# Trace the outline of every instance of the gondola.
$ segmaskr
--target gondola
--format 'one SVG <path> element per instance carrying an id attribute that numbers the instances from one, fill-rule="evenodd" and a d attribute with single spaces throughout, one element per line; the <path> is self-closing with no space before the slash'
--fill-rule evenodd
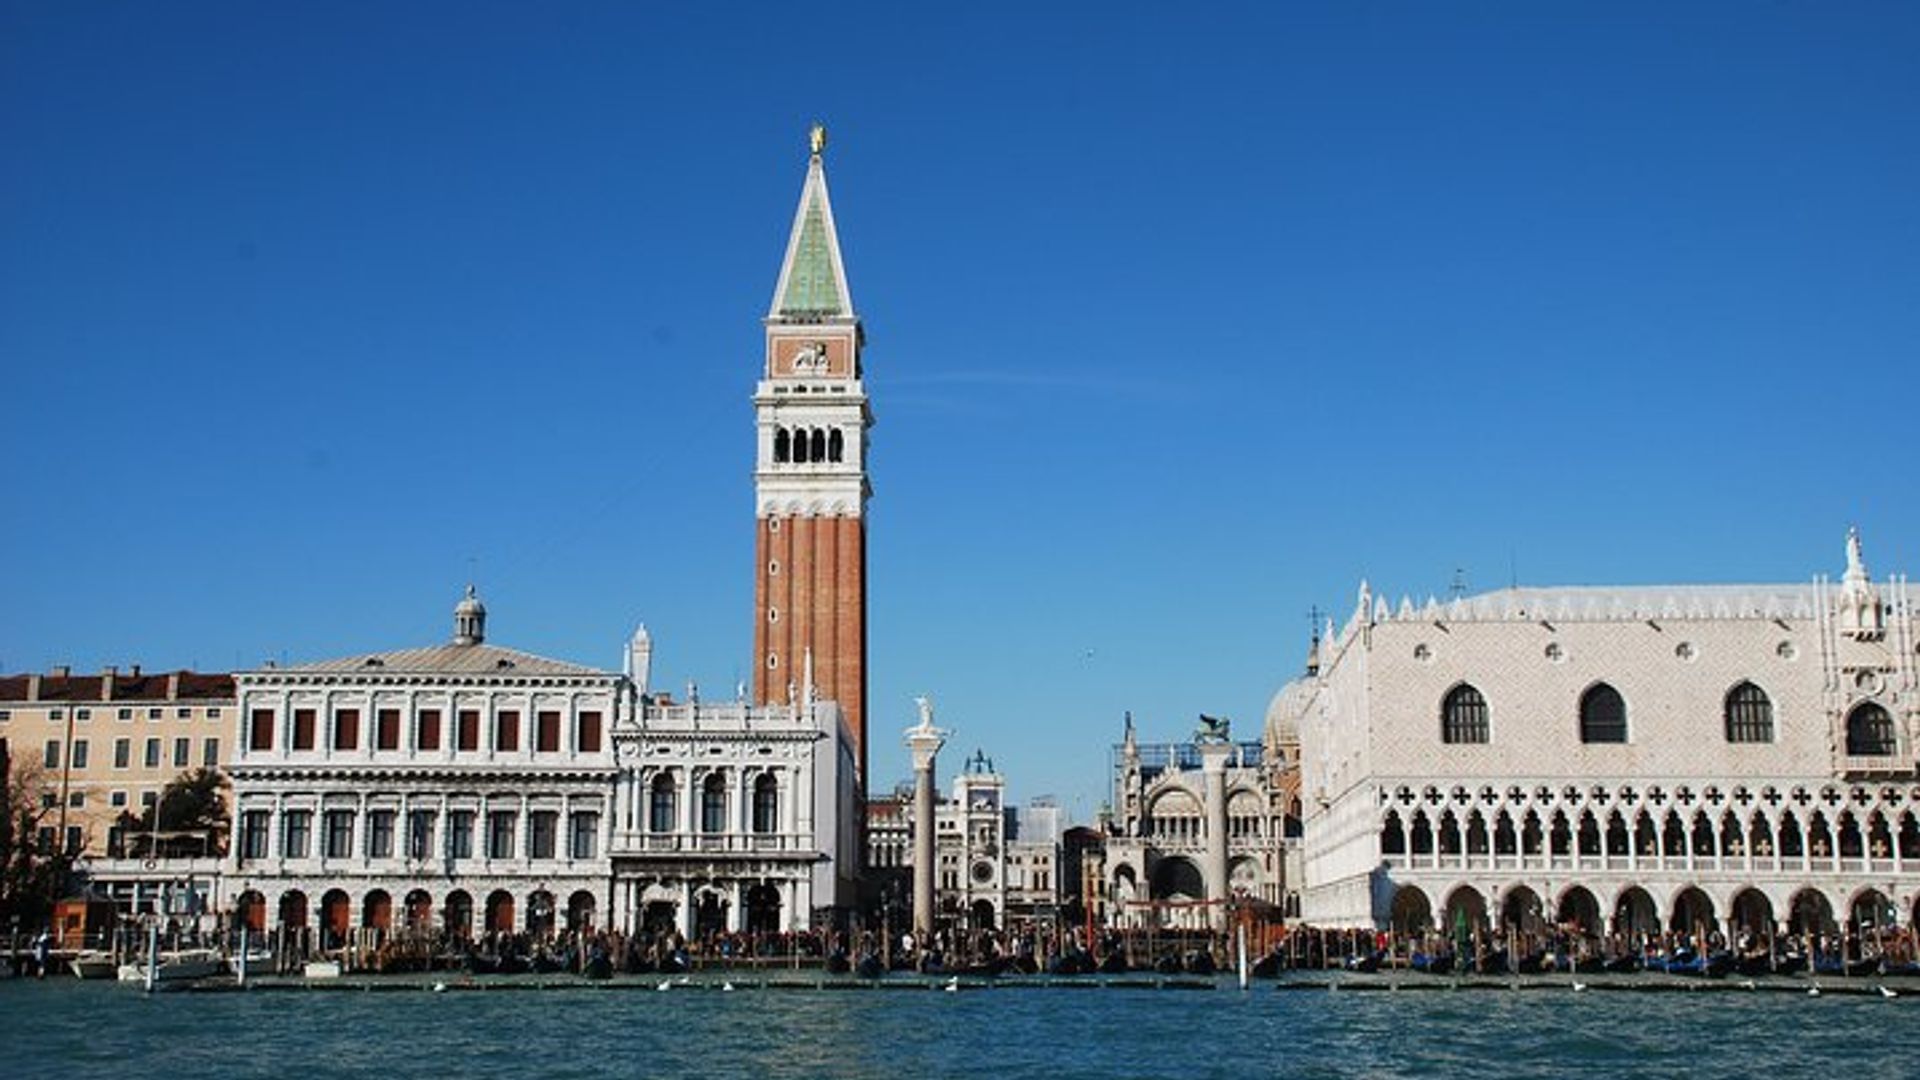
<path id="1" fill-rule="evenodd" d="M 467 972 L 474 975 L 485 975 L 500 973 L 501 958 L 495 955 L 470 952 L 464 957 L 463 966 Z"/>
<path id="2" fill-rule="evenodd" d="M 1374 973 L 1378 971 L 1381 963 L 1381 957 L 1379 953 L 1369 953 L 1350 956 L 1344 962 L 1343 966 L 1346 971 L 1358 973 Z"/>
<path id="3" fill-rule="evenodd" d="M 1162 957 L 1154 963 L 1153 969 L 1156 973 L 1166 975 L 1175 975 L 1183 973 L 1183 966 L 1179 957 L 1172 955 Z"/>
<path id="4" fill-rule="evenodd" d="M 668 953 L 657 962 L 656 969 L 660 974 L 681 974 L 690 970 L 690 960 L 684 951 L 676 950 Z"/>
<path id="5" fill-rule="evenodd" d="M 1773 965 L 1772 973 L 1780 975 L 1795 975 L 1805 972 L 1808 966 L 1807 958 L 1804 954 L 1796 953 L 1789 953 L 1778 957 Z"/>
<path id="6" fill-rule="evenodd" d="M 1880 966 L 1879 957 L 1859 958 L 1850 961 L 1838 956 L 1825 956 L 1816 961 L 1814 968 L 1816 974 L 1830 976 L 1857 977 L 1878 973 Z"/>
<path id="7" fill-rule="evenodd" d="M 1573 971 L 1578 974 L 1599 974 L 1607 971 L 1607 961 L 1596 953 L 1576 958 L 1573 963 Z"/>
<path id="8" fill-rule="evenodd" d="M 876 979 L 886 975 L 886 965 L 878 956 L 872 953 L 867 953 L 862 955 L 855 966 L 855 972 L 859 977 L 867 979 Z"/>
<path id="9" fill-rule="evenodd" d="M 1099 973 L 1109 975 L 1125 974 L 1130 970 L 1130 966 L 1123 951 L 1116 950 L 1109 953 L 1100 963 L 1098 967 Z"/>
<path id="10" fill-rule="evenodd" d="M 1431 954 L 1416 951 L 1411 957 L 1410 965 L 1414 971 L 1434 975 L 1447 975 L 1453 972 L 1456 958 L 1450 954 Z"/>
<path id="11" fill-rule="evenodd" d="M 1751 978 L 1773 974 L 1775 970 L 1772 957 L 1764 951 L 1742 954 L 1735 960 L 1735 971 L 1742 976 Z"/>
<path id="12" fill-rule="evenodd" d="M 1188 955 L 1185 962 L 1185 968 L 1187 973 L 1199 976 L 1210 976 L 1216 973 L 1217 967 L 1210 952 L 1203 950 L 1196 950 Z"/>
<path id="13" fill-rule="evenodd" d="M 1274 951 L 1263 956 L 1254 962 L 1251 968 L 1251 976 L 1258 978 L 1267 979 L 1278 978 L 1284 968 L 1285 958 L 1281 953 Z"/>
<path id="14" fill-rule="evenodd" d="M 566 965 L 563 959 L 543 949 L 535 954 L 527 963 L 531 971 L 538 974 L 551 974 L 563 971 Z"/>
<path id="15" fill-rule="evenodd" d="M 1625 953 L 1605 961 L 1604 966 L 1605 971 L 1612 974 L 1630 974 L 1643 969 L 1643 962 L 1641 957 L 1633 953 Z"/>
<path id="16" fill-rule="evenodd" d="M 1486 952 L 1479 959 L 1477 965 L 1477 973 L 1483 975 L 1503 975 L 1510 974 L 1508 963 L 1508 952 L 1503 948 Z"/>
<path id="17" fill-rule="evenodd" d="M 612 961 L 605 951 L 596 947 L 589 951 L 586 962 L 581 973 L 584 978 L 595 980 L 610 979 L 613 973 Z"/>
<path id="18" fill-rule="evenodd" d="M 1049 963 L 1048 970 L 1049 975 L 1066 976 L 1077 976 L 1090 974 L 1095 971 L 1096 966 L 1091 955 L 1082 949 L 1074 948 L 1056 957 Z"/>
<path id="19" fill-rule="evenodd" d="M 1004 974 L 1011 966 L 1011 960 L 1005 957 L 994 957 L 983 961 L 968 965 L 960 970 L 959 974 L 971 977 L 991 978 Z"/>
<path id="20" fill-rule="evenodd" d="M 851 962 L 843 951 L 836 950 L 827 957 L 825 966 L 827 971 L 832 974 L 847 974 L 851 969 Z"/>
<path id="21" fill-rule="evenodd" d="M 1549 970 L 1549 963 L 1547 954 L 1543 952 L 1532 952 L 1520 957 L 1517 966 L 1518 973 L 1525 975 L 1538 975 Z"/>

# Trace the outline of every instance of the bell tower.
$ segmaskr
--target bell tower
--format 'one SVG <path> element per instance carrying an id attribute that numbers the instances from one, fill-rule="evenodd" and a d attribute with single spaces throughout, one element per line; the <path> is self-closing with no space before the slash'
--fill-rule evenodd
<path id="1" fill-rule="evenodd" d="M 862 382 L 863 329 L 848 288 L 822 162 L 826 131 L 813 127 L 808 168 L 765 325 L 764 369 L 754 396 L 757 427 L 754 701 L 763 704 L 803 703 L 807 695 L 838 702 L 853 741 L 861 790 L 866 778 L 865 507 L 871 491 L 866 468 L 867 431 L 873 422 Z"/>

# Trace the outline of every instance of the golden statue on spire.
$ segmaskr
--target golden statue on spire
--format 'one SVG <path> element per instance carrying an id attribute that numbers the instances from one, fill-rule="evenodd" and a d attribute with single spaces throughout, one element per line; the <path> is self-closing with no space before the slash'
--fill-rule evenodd
<path id="1" fill-rule="evenodd" d="M 818 157 L 822 154 L 827 140 L 827 133 L 824 124 L 817 121 L 810 127 L 809 138 L 812 156 Z"/>

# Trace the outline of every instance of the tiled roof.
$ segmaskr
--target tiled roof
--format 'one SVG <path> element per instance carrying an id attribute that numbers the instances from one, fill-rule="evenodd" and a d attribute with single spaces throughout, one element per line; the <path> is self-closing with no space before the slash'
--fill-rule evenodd
<path id="1" fill-rule="evenodd" d="M 183 672 L 143 672 L 138 675 L 123 673 L 114 675 L 112 701 L 159 701 L 233 698 L 235 694 L 233 676 L 222 673 Z M 46 702 L 103 702 L 104 675 L 48 675 L 41 676 L 36 700 Z M 25 674 L 0 676 L 0 701 L 27 701 L 31 676 Z M 169 681 L 178 676 L 177 694 L 169 695 Z"/>
<path id="2" fill-rule="evenodd" d="M 610 675 L 606 671 L 487 644 L 446 644 L 431 647 L 362 654 L 330 660 L 292 666 L 281 670 L 298 672 L 359 673 L 564 675 Z"/>

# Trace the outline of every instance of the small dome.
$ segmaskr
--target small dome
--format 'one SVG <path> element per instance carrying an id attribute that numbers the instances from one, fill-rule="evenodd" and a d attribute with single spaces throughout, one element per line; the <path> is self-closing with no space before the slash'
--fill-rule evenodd
<path id="1" fill-rule="evenodd" d="M 474 585 L 469 584 L 461 601 L 456 605 L 454 643 L 461 645 L 477 645 L 485 640 L 486 607 L 479 599 Z"/>
<path id="2" fill-rule="evenodd" d="M 1269 743 L 1298 743 L 1300 720 L 1309 704 L 1312 691 L 1311 679 L 1302 678 L 1286 684 L 1273 696 L 1266 712 L 1264 734 Z"/>

